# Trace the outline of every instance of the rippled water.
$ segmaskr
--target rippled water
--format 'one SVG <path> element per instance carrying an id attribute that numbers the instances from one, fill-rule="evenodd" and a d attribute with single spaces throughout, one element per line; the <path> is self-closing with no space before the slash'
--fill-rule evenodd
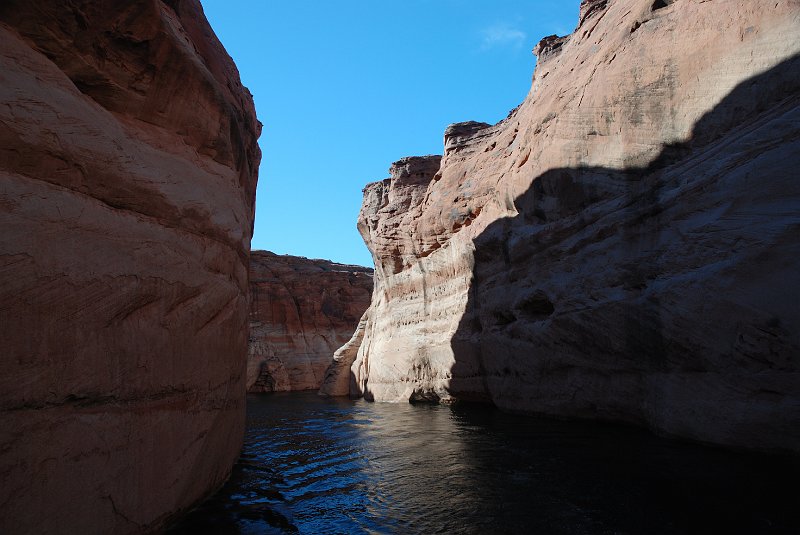
<path id="1" fill-rule="evenodd" d="M 248 427 L 243 453 L 227 486 L 173 529 L 172 533 L 312 533 L 543 533 L 591 534 L 636 533 L 800 533 L 800 491 L 797 465 L 782 460 L 727 452 L 663 439 L 629 428 L 580 422 L 563 422 L 506 414 L 487 407 L 367 403 L 363 401 L 329 400 L 310 393 L 251 396 L 248 400 Z"/>

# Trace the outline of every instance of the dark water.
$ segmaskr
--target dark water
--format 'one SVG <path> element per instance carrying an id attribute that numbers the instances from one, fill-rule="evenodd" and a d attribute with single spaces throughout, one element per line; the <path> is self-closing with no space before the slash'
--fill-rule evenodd
<path id="1" fill-rule="evenodd" d="M 800 533 L 800 481 L 797 466 L 785 460 L 740 454 L 661 439 L 635 429 L 581 422 L 561 422 L 507 414 L 485 407 L 367 403 L 363 401 L 327 400 L 310 393 L 251 396 L 248 401 L 248 427 L 243 454 L 227 486 L 173 529 L 173 533 L 311 533 L 540 533 L 545 534 Z"/>

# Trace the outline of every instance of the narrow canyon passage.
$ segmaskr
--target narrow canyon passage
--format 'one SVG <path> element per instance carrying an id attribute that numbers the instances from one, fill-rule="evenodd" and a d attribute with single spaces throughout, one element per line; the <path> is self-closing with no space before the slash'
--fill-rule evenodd
<path id="1" fill-rule="evenodd" d="M 478 2 L 318 2 L 297 8 L 293 3 L 221 0 L 1 0 L 0 22 L 0 535 L 290 533 L 799 534 L 800 525 L 800 0 L 602 0 Z M 523 71 L 525 98 L 486 116 L 482 105 L 501 102 L 502 87 L 485 85 L 494 63 Z M 270 226 L 255 215 L 260 171 L 290 192 Z M 225 46 L 205 12 L 230 16 Z M 553 6 L 573 6 L 572 18 L 539 25 Z M 366 256 L 346 257 L 343 220 Z M 529 14 L 513 26 L 493 25 L 499 12 Z M 323 241 L 333 261 L 258 250 L 313 254 Z M 479 95 L 479 110 L 460 107 L 461 88 Z M 310 78 L 266 67 L 273 55 Z M 430 120 L 439 121 L 432 145 L 419 143 Z M 238 39 L 246 53 L 236 63 L 226 47 Z M 419 54 L 389 57 L 385 44 Z M 250 86 L 253 72 L 266 73 L 266 83 Z M 245 30 L 260 12 L 262 28 Z"/>

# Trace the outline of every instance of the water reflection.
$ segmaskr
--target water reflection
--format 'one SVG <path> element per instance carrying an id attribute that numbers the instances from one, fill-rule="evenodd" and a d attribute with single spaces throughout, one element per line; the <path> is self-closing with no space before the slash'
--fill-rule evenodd
<path id="1" fill-rule="evenodd" d="M 767 459 L 660 439 L 634 429 L 588 423 L 560 422 L 506 414 L 487 407 L 392 404 L 323 399 L 311 393 L 252 396 L 248 401 L 248 429 L 242 457 L 226 487 L 171 531 L 175 533 L 313 533 L 589 533 L 800 533 L 797 466 L 780 459 Z"/>

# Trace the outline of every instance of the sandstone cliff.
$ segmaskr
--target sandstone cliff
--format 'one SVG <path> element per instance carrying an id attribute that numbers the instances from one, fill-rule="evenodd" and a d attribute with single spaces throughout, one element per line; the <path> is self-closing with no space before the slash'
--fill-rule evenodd
<path id="1" fill-rule="evenodd" d="M 361 316 L 369 305 L 372 291 L 373 269 L 272 253 L 265 251 L 253 251 L 250 264 L 250 335 L 247 380 L 248 391 L 263 392 L 318 389 L 335 350 L 344 344 L 352 336 Z"/>
<path id="2" fill-rule="evenodd" d="M 487 399 L 502 408 L 552 415 L 633 422 L 672 435 L 742 448 L 800 451 L 800 184 L 797 172 L 800 162 L 800 4 L 796 1 L 584 0 L 577 29 L 568 37 L 546 37 L 535 49 L 539 59 L 528 98 L 497 125 L 463 123 L 447 128 L 444 156 L 403 159 L 392 167 L 391 178 L 366 187 L 358 226 L 376 261 L 376 287 L 357 350 L 348 348 L 350 393 L 381 401 Z"/>
<path id="3" fill-rule="evenodd" d="M 3 351 L 0 368 L 0 533 L 134 533 L 156 530 L 173 515 L 193 505 L 222 483 L 239 453 L 243 433 L 248 300 L 248 262 L 259 151 L 256 141 L 260 131 L 249 92 L 241 85 L 236 67 L 212 32 L 197 0 L 149 0 L 126 2 L 4 0 L 0 5 L 0 337 Z"/>

